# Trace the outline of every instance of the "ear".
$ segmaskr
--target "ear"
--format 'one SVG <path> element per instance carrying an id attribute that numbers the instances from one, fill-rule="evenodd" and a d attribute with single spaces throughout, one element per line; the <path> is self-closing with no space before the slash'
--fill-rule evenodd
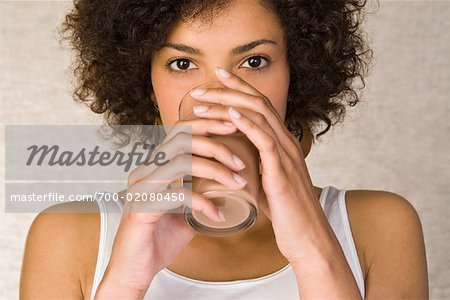
<path id="1" fill-rule="evenodd" d="M 151 91 L 150 94 L 150 98 L 154 105 L 157 105 L 156 97 L 154 91 Z"/>

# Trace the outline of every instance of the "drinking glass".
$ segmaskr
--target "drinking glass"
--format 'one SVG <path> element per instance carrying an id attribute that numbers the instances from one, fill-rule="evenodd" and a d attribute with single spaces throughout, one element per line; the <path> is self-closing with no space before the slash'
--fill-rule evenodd
<path id="1" fill-rule="evenodd" d="M 259 171 L 259 151 L 254 145 L 241 131 L 237 130 L 235 133 L 224 135 L 211 135 L 208 137 L 218 141 L 224 144 L 243 161 L 246 167 L 237 173 L 247 180 L 247 185 L 240 189 L 231 189 L 213 180 L 206 178 L 192 176 L 192 190 L 201 194 L 212 201 L 224 215 L 226 222 L 218 222 L 211 219 L 199 211 L 194 210 L 189 207 L 185 206 L 183 211 L 185 222 L 198 232 L 202 234 L 213 236 L 227 236 L 239 233 L 247 230 L 255 224 L 258 213 L 258 209 L 257 200 L 261 185 Z M 200 118 L 193 113 L 192 107 L 195 105 L 211 105 L 211 103 L 206 103 L 193 98 L 189 92 L 182 98 L 179 106 L 178 115 L 180 120 L 190 120 Z M 198 88 L 205 88 L 224 87 L 221 83 L 217 81 L 213 81 L 198 86 Z M 182 183 L 190 182 L 183 178 Z"/>

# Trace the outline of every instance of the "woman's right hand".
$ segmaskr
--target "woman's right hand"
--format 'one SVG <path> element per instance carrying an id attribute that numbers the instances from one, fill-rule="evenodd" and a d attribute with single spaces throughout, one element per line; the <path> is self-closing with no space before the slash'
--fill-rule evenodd
<path id="1" fill-rule="evenodd" d="M 154 205 L 158 203 L 130 201 L 125 201 L 124 210 L 113 245 L 109 264 L 102 281 L 97 291 L 95 299 L 102 299 L 111 296 L 117 297 L 120 293 L 132 299 L 142 299 L 156 273 L 170 264 L 197 233 L 186 224 L 182 213 L 167 212 L 183 205 L 182 201 L 167 203 L 162 208 L 158 207 L 158 211 L 154 211 Z M 231 188 L 240 188 L 244 185 L 235 181 L 233 174 L 244 167 L 236 162 L 236 158 L 227 146 L 206 136 L 210 134 L 226 135 L 237 131 L 236 127 L 231 123 L 226 124 L 223 120 L 205 119 L 197 119 L 188 121 L 179 121 L 174 125 L 192 125 L 192 135 L 181 131 L 180 127 L 175 126 L 160 146 L 153 153 L 164 152 L 168 162 L 160 167 L 154 164 L 137 166 L 128 177 L 127 192 L 132 195 L 175 191 L 167 189 L 167 184 L 156 186 L 155 180 L 179 179 L 187 175 L 212 179 Z M 192 209 L 200 211 L 210 218 L 217 221 L 222 221 L 218 208 L 208 199 L 198 193 L 183 188 L 176 190 L 186 192 L 192 196 Z M 208 159 L 203 157 L 215 158 L 218 162 Z M 192 156 L 189 152 L 199 156 Z M 192 150 L 190 141 L 192 137 Z"/>

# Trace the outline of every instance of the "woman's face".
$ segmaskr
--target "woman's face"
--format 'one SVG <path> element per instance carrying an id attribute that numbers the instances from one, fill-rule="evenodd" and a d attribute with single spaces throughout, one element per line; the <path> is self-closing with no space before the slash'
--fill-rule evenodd
<path id="1" fill-rule="evenodd" d="M 173 125 L 178 119 L 178 106 L 183 96 L 195 87 L 204 83 L 218 80 L 215 74 L 215 68 L 220 67 L 239 76 L 271 100 L 273 105 L 284 120 L 289 83 L 289 67 L 286 56 L 286 48 L 282 29 L 275 15 L 264 7 L 256 0 L 236 1 L 214 19 L 212 24 L 202 24 L 199 20 L 192 23 L 179 23 L 170 34 L 165 47 L 153 54 L 151 66 L 151 76 L 154 93 L 164 125 Z"/>

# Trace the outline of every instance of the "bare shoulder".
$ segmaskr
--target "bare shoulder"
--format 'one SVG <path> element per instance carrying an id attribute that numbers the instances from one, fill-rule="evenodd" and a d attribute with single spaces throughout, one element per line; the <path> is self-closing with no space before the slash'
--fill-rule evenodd
<path id="1" fill-rule="evenodd" d="M 81 299 L 86 296 L 86 292 L 90 292 L 97 256 L 100 223 L 97 203 L 93 201 L 86 202 L 74 202 L 55 205 L 44 210 L 35 217 L 28 231 L 22 265 L 20 284 L 20 299 L 53 299 L 76 298 Z"/>
<path id="2" fill-rule="evenodd" d="M 366 295 L 372 298 L 407 298 L 424 299 L 428 298 L 428 281 L 425 248 L 422 228 L 420 219 L 416 210 L 410 202 L 402 196 L 388 191 L 366 190 L 347 190 L 346 195 L 346 204 L 351 228 L 360 261 L 365 275 Z"/>

